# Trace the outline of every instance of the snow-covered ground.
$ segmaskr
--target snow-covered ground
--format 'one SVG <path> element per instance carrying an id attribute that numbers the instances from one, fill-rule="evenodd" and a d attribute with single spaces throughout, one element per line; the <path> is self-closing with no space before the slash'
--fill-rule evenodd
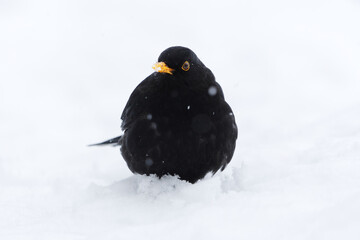
<path id="1" fill-rule="evenodd" d="M 31 239 L 75 239 L 324 239 L 360 239 L 360 2 L 356 0 L 315 0 L 293 1 L 275 0 L 205 1 L 0 1 L 0 240 Z M 153 177 L 135 176 L 131 174 L 116 148 L 90 148 L 85 145 L 117 136 L 120 132 L 120 115 L 131 92 L 138 83 L 153 71 L 151 67 L 163 49 L 176 45 L 189 46 L 214 73 L 234 111 L 239 129 L 239 137 L 235 156 L 226 170 L 193 185 L 170 177 L 159 180 Z"/>

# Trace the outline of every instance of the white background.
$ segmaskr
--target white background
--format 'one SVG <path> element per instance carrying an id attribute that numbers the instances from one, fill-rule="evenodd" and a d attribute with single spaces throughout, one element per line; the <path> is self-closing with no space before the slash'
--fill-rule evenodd
<path id="1" fill-rule="evenodd" d="M 263 0 L 217 1 L 10 1 L 0 0 L 0 239 L 187 239 L 360 239 L 360 2 L 356 0 L 341 0 L 267 1 Z M 223 88 L 227 100 L 233 109 L 240 130 L 234 159 L 223 173 L 210 176 L 194 185 L 171 178 L 160 179 L 132 175 L 116 147 L 90 148 L 85 145 L 120 135 L 120 115 L 130 94 L 137 84 L 152 72 L 151 66 L 165 48 L 176 45 L 190 47 L 212 71 Z"/>

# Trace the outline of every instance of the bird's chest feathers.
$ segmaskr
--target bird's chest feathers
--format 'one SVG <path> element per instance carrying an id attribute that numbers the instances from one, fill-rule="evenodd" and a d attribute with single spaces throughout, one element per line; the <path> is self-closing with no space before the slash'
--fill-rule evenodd
<path id="1" fill-rule="evenodd" d="M 152 127 L 157 126 L 158 133 L 164 133 L 173 135 L 194 133 L 195 134 L 205 134 L 211 131 L 214 127 L 216 120 L 218 109 L 216 108 L 217 104 L 214 104 L 215 99 L 209 97 L 200 91 L 196 91 L 184 88 L 174 87 L 172 88 L 167 88 L 166 91 L 158 95 L 156 93 L 153 97 L 157 99 L 148 99 L 146 111 L 147 112 L 143 114 L 152 118 L 147 120 L 149 120 L 149 126 Z"/>

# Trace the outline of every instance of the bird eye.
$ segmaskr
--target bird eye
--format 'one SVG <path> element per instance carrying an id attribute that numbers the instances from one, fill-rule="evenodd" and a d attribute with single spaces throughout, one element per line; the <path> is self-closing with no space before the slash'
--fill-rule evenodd
<path id="1" fill-rule="evenodd" d="M 187 61 L 185 61 L 182 66 L 182 68 L 181 66 L 182 70 L 187 71 L 190 69 L 190 63 Z"/>

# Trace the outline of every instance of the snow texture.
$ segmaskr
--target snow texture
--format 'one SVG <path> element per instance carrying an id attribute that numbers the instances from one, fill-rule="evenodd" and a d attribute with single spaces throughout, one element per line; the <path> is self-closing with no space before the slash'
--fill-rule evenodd
<path id="1" fill-rule="evenodd" d="M 0 1 L 0 240 L 47 239 L 55 240 L 78 239 L 291 239 L 360 239 L 360 30 L 360 4 L 358 0 L 250 1 L 166 1 Z M 226 99 L 232 107 L 239 129 L 239 137 L 234 158 L 224 172 L 208 177 L 193 185 L 173 177 L 158 178 L 134 175 L 130 173 L 117 148 L 85 146 L 120 134 L 120 115 L 130 94 L 137 84 L 152 72 L 151 66 L 163 50 L 176 44 L 191 48 L 212 71 L 223 88 Z"/>

